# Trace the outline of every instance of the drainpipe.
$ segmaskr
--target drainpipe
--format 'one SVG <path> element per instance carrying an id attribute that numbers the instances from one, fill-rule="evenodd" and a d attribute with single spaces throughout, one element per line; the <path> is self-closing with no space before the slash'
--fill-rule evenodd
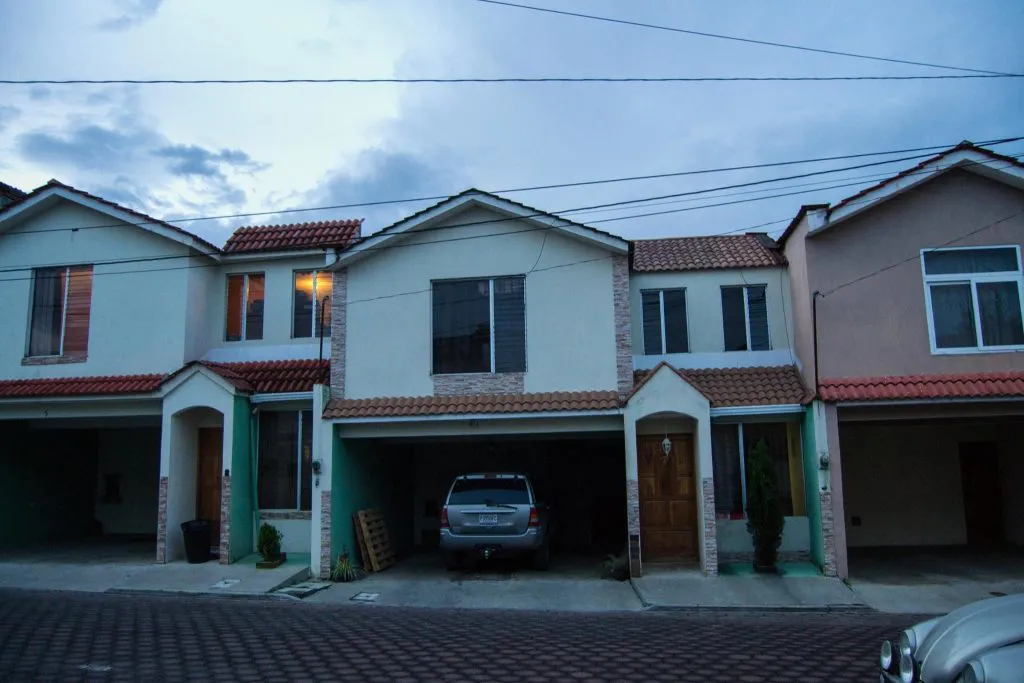
<path id="1" fill-rule="evenodd" d="M 323 355 L 323 345 L 324 337 L 323 333 L 324 321 L 324 311 L 328 301 L 330 300 L 330 296 L 325 296 L 321 302 L 319 314 L 319 324 L 318 329 L 319 335 L 319 362 L 318 366 L 322 365 Z"/>
<path id="2" fill-rule="evenodd" d="M 817 319 L 817 299 L 821 296 L 820 291 L 816 290 L 812 294 L 812 337 L 813 355 L 814 371 L 813 376 L 814 382 L 813 393 L 817 398 L 819 377 L 818 364 L 818 342 Z"/>

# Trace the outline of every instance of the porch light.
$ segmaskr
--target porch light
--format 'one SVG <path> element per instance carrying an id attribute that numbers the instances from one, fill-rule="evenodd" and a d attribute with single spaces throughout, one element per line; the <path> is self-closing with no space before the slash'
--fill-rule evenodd
<path id="1" fill-rule="evenodd" d="M 661 443 L 661 447 L 663 452 L 666 457 L 669 456 L 672 450 L 672 443 L 667 434 Z"/>

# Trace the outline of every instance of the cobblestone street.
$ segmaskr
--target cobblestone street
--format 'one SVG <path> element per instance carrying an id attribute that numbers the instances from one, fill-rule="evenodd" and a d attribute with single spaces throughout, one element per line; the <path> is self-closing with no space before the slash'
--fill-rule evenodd
<path id="1" fill-rule="evenodd" d="M 292 601 L 37 592 L 0 590 L 0 681 L 134 680 L 303 681 L 538 681 L 561 680 L 620 681 L 874 681 L 879 641 L 914 621 L 914 617 L 861 611 L 822 613 L 678 612 L 608 613 L 602 614 L 418 610 L 362 605 L 327 607 Z"/>

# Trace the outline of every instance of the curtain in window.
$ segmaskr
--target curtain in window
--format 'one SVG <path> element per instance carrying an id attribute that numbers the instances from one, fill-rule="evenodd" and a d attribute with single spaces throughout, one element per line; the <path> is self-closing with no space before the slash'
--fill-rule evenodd
<path id="1" fill-rule="evenodd" d="M 437 374 L 490 372 L 490 301 L 488 280 L 434 282 L 433 287 L 433 372 Z"/>
<path id="2" fill-rule="evenodd" d="M 664 300 L 664 309 L 665 339 L 666 353 L 688 353 L 688 344 L 687 323 L 685 290 L 681 289 L 675 290 L 665 290 L 663 294 Z"/>
<path id="3" fill-rule="evenodd" d="M 93 271 L 92 266 L 69 267 L 69 277 L 65 321 L 63 352 L 64 356 L 86 356 L 88 347 Z"/>
<path id="4" fill-rule="evenodd" d="M 929 275 L 983 273 L 995 272 L 1018 271 L 1019 267 L 1017 261 L 1016 250 L 1011 248 L 982 248 L 978 249 L 959 249 L 924 252 L 925 273 Z"/>
<path id="5" fill-rule="evenodd" d="M 1021 308 L 1018 286 L 1016 282 L 979 282 L 976 286 L 980 312 L 983 343 L 989 346 L 1019 345 L 1024 344 L 1024 327 L 1022 327 Z"/>
<path id="6" fill-rule="evenodd" d="M 248 275 L 248 289 L 246 303 L 246 325 L 245 336 L 247 340 L 261 340 L 263 336 L 264 302 L 264 276 L 260 274 Z"/>
<path id="7" fill-rule="evenodd" d="M 54 356 L 60 354 L 60 340 L 64 314 L 64 301 L 66 269 L 62 268 L 36 269 L 34 278 L 32 318 L 29 347 L 29 356 Z"/>
<path id="8" fill-rule="evenodd" d="M 329 339 L 331 332 L 331 320 L 333 297 L 333 275 L 329 272 L 317 272 L 315 281 L 317 301 L 316 313 L 317 319 L 313 325 L 319 326 L 322 320 L 323 327 L 322 336 Z"/>
<path id="9" fill-rule="evenodd" d="M 936 346 L 940 348 L 976 347 L 977 343 L 971 285 L 965 284 L 934 284 L 930 286 L 931 300 Z"/>
<path id="10" fill-rule="evenodd" d="M 227 281 L 226 323 L 225 340 L 230 341 L 239 341 L 242 337 L 242 316 L 245 281 L 245 275 L 228 275 Z"/>
<path id="11" fill-rule="evenodd" d="M 299 412 L 264 411 L 259 414 L 258 493 L 259 508 L 263 509 L 278 510 L 295 510 L 297 503 L 298 467 Z"/>
<path id="12" fill-rule="evenodd" d="M 766 286 L 761 285 L 746 287 L 748 309 L 749 309 L 750 344 L 751 350 L 769 350 L 770 346 L 769 339 L 768 321 L 766 299 Z"/>
<path id="13" fill-rule="evenodd" d="M 296 272 L 294 276 L 293 299 L 293 319 L 292 334 L 293 338 L 304 338 L 312 336 L 314 327 L 314 272 Z"/>
<path id="14" fill-rule="evenodd" d="M 494 316 L 495 372 L 525 372 L 525 279 L 521 276 L 494 279 Z"/>
<path id="15" fill-rule="evenodd" d="M 712 425 L 712 451 L 716 514 L 733 518 L 743 517 L 743 508 L 738 429 L 736 424 Z"/>
<path id="16" fill-rule="evenodd" d="M 662 350 L 661 310 L 660 297 L 660 291 L 644 291 L 641 294 L 642 308 L 643 342 L 645 355 L 660 355 Z"/>
<path id="17" fill-rule="evenodd" d="M 770 456 L 775 464 L 778 481 L 778 498 L 783 511 L 784 515 L 791 516 L 793 512 L 789 466 L 789 460 L 787 428 L 785 423 L 743 423 L 744 452 L 748 455 L 747 460 L 749 464 L 749 455 L 759 441 L 764 440 L 767 444 Z"/>
<path id="18" fill-rule="evenodd" d="M 722 287 L 721 292 L 724 333 L 724 351 L 747 351 L 746 326 L 746 314 L 744 304 L 744 287 Z"/>

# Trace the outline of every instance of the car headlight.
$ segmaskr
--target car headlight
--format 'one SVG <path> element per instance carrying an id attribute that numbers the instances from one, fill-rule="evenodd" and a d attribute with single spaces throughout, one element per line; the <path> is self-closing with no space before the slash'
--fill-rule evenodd
<path id="1" fill-rule="evenodd" d="M 908 629 L 902 632 L 899 642 L 899 651 L 901 655 L 907 655 L 912 657 L 917 648 L 917 640 L 914 630 Z"/>
<path id="2" fill-rule="evenodd" d="M 911 655 L 903 653 L 900 657 L 899 670 L 900 679 L 902 683 L 914 683 L 915 678 L 914 661 Z"/>
<path id="3" fill-rule="evenodd" d="M 984 671 L 979 662 L 973 661 L 968 663 L 958 679 L 957 678 L 958 683 L 985 683 L 985 676 Z"/>
<path id="4" fill-rule="evenodd" d="M 894 661 L 892 643 L 888 640 L 884 640 L 881 647 L 880 660 L 881 668 L 885 671 L 890 671 L 891 668 Z"/>

